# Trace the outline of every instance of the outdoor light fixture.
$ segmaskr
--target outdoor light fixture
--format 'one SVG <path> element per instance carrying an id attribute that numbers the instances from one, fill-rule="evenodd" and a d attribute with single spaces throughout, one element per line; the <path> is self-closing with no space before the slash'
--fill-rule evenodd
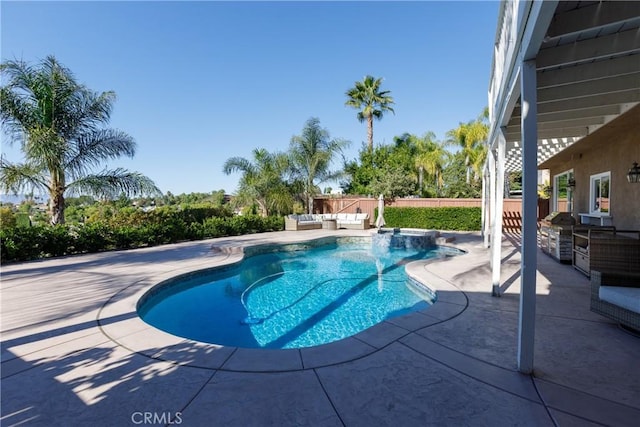
<path id="1" fill-rule="evenodd" d="M 634 162 L 632 167 L 629 170 L 627 174 L 627 178 L 629 183 L 639 183 L 640 181 L 640 167 L 637 162 Z"/>

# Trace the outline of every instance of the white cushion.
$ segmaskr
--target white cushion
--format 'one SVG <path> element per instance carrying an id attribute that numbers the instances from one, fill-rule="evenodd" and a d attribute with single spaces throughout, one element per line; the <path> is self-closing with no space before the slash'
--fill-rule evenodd
<path id="1" fill-rule="evenodd" d="M 347 219 L 347 214 L 345 213 L 338 213 L 337 215 L 337 219 L 339 220 L 343 220 Z"/>
<path id="2" fill-rule="evenodd" d="M 626 309 L 640 314 L 640 288 L 626 287 L 600 286 L 599 293 L 599 298 L 602 300 Z"/>
<path id="3" fill-rule="evenodd" d="M 356 214 L 347 214 L 347 215 L 346 219 L 350 221 L 355 221 L 356 219 Z"/>
<path id="4" fill-rule="evenodd" d="M 366 213 L 360 213 L 356 214 L 356 219 L 359 220 L 366 220 L 368 218 L 368 214 Z"/>

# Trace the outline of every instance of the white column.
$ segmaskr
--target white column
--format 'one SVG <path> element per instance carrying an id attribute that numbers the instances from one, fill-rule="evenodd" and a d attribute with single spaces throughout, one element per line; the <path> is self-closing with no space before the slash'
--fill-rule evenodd
<path id="1" fill-rule="evenodd" d="M 488 249 L 489 245 L 489 201 L 490 199 L 487 193 L 489 187 L 487 181 L 489 178 L 489 163 L 486 163 L 482 171 L 482 213 L 480 217 L 480 222 L 482 231 L 481 233 L 483 241 L 482 246 Z M 487 156 L 487 161 L 489 159 Z"/>
<path id="2" fill-rule="evenodd" d="M 492 246 L 491 250 L 492 266 L 492 296 L 500 296 L 500 292 L 501 262 L 503 209 L 504 189 L 505 161 L 505 151 L 506 141 L 504 135 L 504 128 L 498 132 L 498 144 L 494 192 L 494 203 L 492 209 L 496 213 L 495 217 L 495 221 L 492 225 Z"/>
<path id="3" fill-rule="evenodd" d="M 537 126 L 536 63 L 534 59 L 522 62 L 521 73 L 521 98 L 522 116 L 521 120 L 523 177 L 522 230 L 521 285 L 518 346 L 518 366 L 520 372 L 528 374 L 533 371 L 535 324 L 537 249 Z"/>
<path id="4" fill-rule="evenodd" d="M 496 217 L 497 213 L 495 209 L 496 199 L 496 189 L 495 185 L 496 175 L 496 170 L 495 155 L 494 151 L 490 149 L 488 152 L 489 176 L 489 187 L 490 209 L 489 207 L 490 215 L 490 223 L 489 227 L 490 233 L 490 247 L 492 248 L 491 253 L 493 253 L 494 242 L 494 238 L 493 233 L 496 221 Z M 490 264 L 493 268 L 493 258 L 491 255 L 490 260 Z"/>

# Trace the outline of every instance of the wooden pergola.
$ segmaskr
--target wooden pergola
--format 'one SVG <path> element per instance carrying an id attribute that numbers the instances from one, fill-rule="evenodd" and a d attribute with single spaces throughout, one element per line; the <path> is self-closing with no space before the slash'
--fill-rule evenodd
<path id="1" fill-rule="evenodd" d="M 521 169 L 523 174 L 523 201 L 521 279 L 518 354 L 518 364 L 520 372 L 529 373 L 533 370 L 537 252 L 537 166 L 548 157 L 568 147 L 627 112 L 640 102 L 640 1 L 503 1 L 500 6 L 489 91 L 490 127 L 489 141 L 490 149 L 483 182 L 484 186 L 483 227 L 486 245 L 491 246 L 492 294 L 499 297 L 502 227 L 501 218 L 505 171 Z"/>

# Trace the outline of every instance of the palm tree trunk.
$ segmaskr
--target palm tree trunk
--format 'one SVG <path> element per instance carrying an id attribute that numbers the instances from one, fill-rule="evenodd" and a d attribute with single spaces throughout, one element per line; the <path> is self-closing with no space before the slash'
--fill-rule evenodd
<path id="1" fill-rule="evenodd" d="M 64 208 L 65 210 L 65 202 L 63 192 L 56 189 L 50 193 L 50 207 L 51 223 L 52 225 L 63 224 L 65 223 Z"/>
<path id="2" fill-rule="evenodd" d="M 260 213 L 262 217 L 267 217 L 269 214 L 268 207 L 267 209 L 267 204 L 265 200 L 257 199 L 256 198 L 256 202 L 257 202 L 260 209 Z"/>
<path id="3" fill-rule="evenodd" d="M 308 177 L 307 184 L 306 198 L 307 202 L 307 208 L 308 214 L 313 214 L 313 200 L 311 192 L 311 188 L 312 184 L 310 177 Z"/>
<path id="4" fill-rule="evenodd" d="M 373 117 L 374 116 L 370 115 L 367 118 L 367 129 L 368 143 L 369 151 L 372 152 L 373 148 Z"/>

